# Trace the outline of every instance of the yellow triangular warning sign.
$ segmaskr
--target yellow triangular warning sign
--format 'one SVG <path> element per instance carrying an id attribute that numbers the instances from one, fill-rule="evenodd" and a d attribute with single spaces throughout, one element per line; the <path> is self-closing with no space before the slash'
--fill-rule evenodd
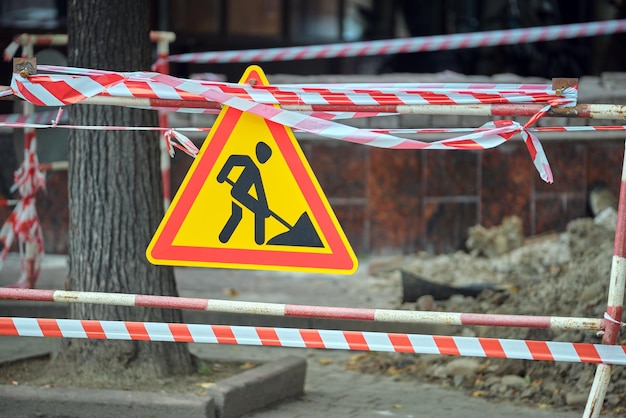
<path id="1" fill-rule="evenodd" d="M 226 106 L 221 112 L 159 226 L 146 251 L 147 257 L 153 264 L 338 273 L 353 273 L 357 267 L 357 260 L 328 202 L 290 128 L 255 115 Z M 260 66 L 250 66 L 239 83 L 246 83 L 253 79 L 259 86 L 269 84 Z"/>

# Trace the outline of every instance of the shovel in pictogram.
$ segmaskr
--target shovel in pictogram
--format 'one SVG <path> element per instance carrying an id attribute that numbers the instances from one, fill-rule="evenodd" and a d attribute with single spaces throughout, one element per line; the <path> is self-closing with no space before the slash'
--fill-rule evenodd
<path id="1" fill-rule="evenodd" d="M 270 209 L 270 215 L 273 217 L 286 227 L 289 229 L 286 232 L 279 234 L 267 241 L 267 244 L 274 245 L 285 245 L 309 247 L 324 247 L 322 242 L 313 225 L 307 212 L 302 213 L 301 215 L 293 226 L 291 225 L 282 218 L 272 211 Z"/>

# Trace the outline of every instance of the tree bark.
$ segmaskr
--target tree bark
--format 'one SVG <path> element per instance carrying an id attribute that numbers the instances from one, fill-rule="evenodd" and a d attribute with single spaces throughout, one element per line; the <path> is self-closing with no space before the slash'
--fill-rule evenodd
<path id="1" fill-rule="evenodd" d="M 151 132 L 72 130 L 69 139 L 70 270 L 68 283 L 71 290 L 169 295 L 177 295 L 173 268 L 155 266 L 147 263 L 145 249 L 163 215 L 163 201 L 160 168 L 158 134 Z M 150 4 L 148 0 L 68 0 L 68 57 L 70 66 L 120 71 L 146 70 L 150 68 L 152 47 L 149 40 Z M 158 376 L 189 373 L 193 364 L 186 344 L 142 341 L 77 340 L 66 340 L 55 362 L 76 362 L 84 371 L 110 375 L 133 373 Z M 157 112 L 113 106 L 79 105 L 69 107 L 72 124 L 85 125 L 157 126 Z M 71 318 L 82 319 L 181 322 L 181 311 L 84 304 L 71 304 Z"/>

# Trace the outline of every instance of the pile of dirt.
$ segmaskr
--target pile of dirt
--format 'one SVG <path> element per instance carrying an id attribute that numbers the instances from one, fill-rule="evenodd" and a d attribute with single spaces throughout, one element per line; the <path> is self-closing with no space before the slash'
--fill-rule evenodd
<path id="1" fill-rule="evenodd" d="M 468 251 L 442 255 L 419 254 L 406 259 L 398 269 L 446 285 L 460 287 L 478 283 L 494 285 L 492 290 L 485 290 L 475 297 L 456 295 L 442 301 L 424 296 L 415 302 L 405 302 L 398 308 L 411 310 L 432 309 L 437 311 L 586 317 L 602 318 L 606 307 L 614 239 L 614 224 L 599 223 L 590 218 L 571 221 L 563 233 L 523 239 L 520 220 L 508 219 L 501 226 L 489 229 L 475 227 L 469 232 Z M 585 405 L 596 367 L 590 364 L 500 359 L 485 359 L 423 355 L 379 354 L 361 354 L 352 357 L 347 367 L 365 372 L 389 373 L 402 378 L 418 378 L 465 390 L 473 395 L 498 400 L 516 401 L 548 408 L 574 408 L 578 410 Z M 600 343 L 602 338 L 597 332 L 503 327 L 441 327 L 441 333 L 465 336 Z M 614 367 L 604 406 L 605 410 L 617 414 L 626 413 L 626 372 L 623 367 Z M 385 273 L 397 280 L 399 271 Z"/>

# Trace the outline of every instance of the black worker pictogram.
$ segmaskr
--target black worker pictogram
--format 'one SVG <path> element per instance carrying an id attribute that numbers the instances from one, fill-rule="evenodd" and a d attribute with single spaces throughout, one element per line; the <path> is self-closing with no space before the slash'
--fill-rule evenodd
<path id="1" fill-rule="evenodd" d="M 249 155 L 236 154 L 230 155 L 217 176 L 218 183 L 227 183 L 232 186 L 231 195 L 233 199 L 231 205 L 231 214 L 218 236 L 221 243 L 227 243 L 230 239 L 242 220 L 244 207 L 254 214 L 254 240 L 256 244 L 285 245 L 309 247 L 324 247 L 311 221 L 307 212 L 303 213 L 293 226 L 269 208 L 260 169 L 260 165 L 265 164 L 270 158 L 272 154 L 271 148 L 263 141 L 259 141 L 255 148 L 255 154 L 258 165 Z M 266 220 L 271 216 L 286 227 L 287 231 L 276 236 L 266 241 L 265 232 Z M 228 177 L 235 167 L 241 167 L 241 171 L 237 179 L 233 181 Z M 254 194 L 250 193 L 254 190 Z"/>

